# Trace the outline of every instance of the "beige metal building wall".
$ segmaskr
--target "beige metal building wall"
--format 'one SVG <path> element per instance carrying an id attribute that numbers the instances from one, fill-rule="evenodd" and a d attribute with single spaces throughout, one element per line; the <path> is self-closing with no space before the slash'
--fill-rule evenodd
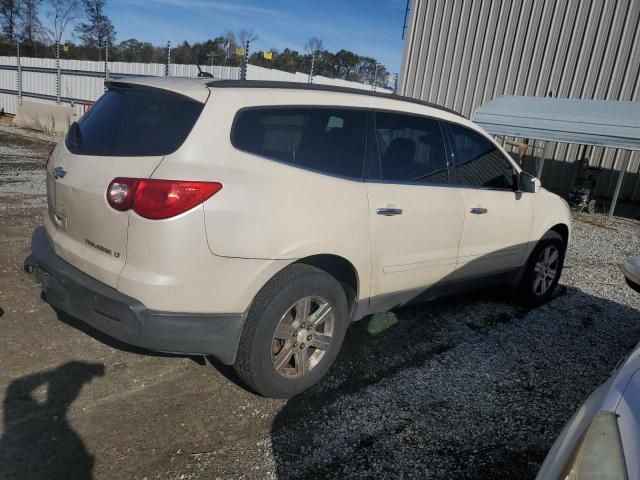
<path id="1" fill-rule="evenodd" d="M 624 100 L 640 101 L 640 0 L 412 0 L 398 93 L 440 104 L 470 116 L 478 106 L 502 95 L 554 96 L 572 98 Z M 622 159 L 621 151 L 559 144 L 554 146 L 553 161 L 546 160 L 543 173 L 543 184 L 558 190 L 569 190 L 574 184 L 578 170 L 576 161 L 583 153 L 588 155 L 591 165 L 602 168 L 596 195 L 611 198 Z M 622 200 L 640 202 L 640 154 L 636 151 L 632 156 L 623 187 Z"/>

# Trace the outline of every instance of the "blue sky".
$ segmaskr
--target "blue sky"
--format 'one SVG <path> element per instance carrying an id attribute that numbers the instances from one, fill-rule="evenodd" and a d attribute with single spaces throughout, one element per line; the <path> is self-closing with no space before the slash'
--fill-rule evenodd
<path id="1" fill-rule="evenodd" d="M 403 42 L 401 36 L 406 4 L 406 0 L 275 0 L 268 1 L 250 0 L 107 0 L 107 12 L 115 25 L 118 42 L 132 37 L 155 44 L 163 44 L 170 39 L 173 45 L 185 40 L 192 42 L 215 37 L 229 30 L 236 32 L 242 28 L 253 29 L 259 37 L 252 49 L 263 49 L 291 47 L 301 50 L 309 37 L 314 36 L 321 38 L 326 49 L 334 51 L 344 48 L 359 54 L 374 57 L 388 68 L 390 72 L 398 72 L 402 55 Z"/>

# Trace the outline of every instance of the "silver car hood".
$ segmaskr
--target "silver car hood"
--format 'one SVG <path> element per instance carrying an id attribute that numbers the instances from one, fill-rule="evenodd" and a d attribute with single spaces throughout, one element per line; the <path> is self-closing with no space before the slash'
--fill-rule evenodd
<path id="1" fill-rule="evenodd" d="M 597 414 L 601 412 L 616 412 L 619 416 L 619 426 L 629 478 L 640 478 L 640 464 L 637 457 L 637 453 L 640 449 L 640 342 L 635 348 L 614 370 L 610 378 L 593 392 L 583 403 L 568 422 L 554 443 L 537 475 L 537 479 L 558 479 L 581 438 Z"/>

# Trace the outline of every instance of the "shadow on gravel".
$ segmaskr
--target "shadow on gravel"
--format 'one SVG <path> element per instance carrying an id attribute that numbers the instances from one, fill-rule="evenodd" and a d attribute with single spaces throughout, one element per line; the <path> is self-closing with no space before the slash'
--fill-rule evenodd
<path id="1" fill-rule="evenodd" d="M 544 306 L 529 310 L 508 302 L 503 291 L 479 292 L 397 310 L 382 331 L 371 326 L 372 316 L 356 323 L 347 335 L 342 352 L 328 376 L 318 385 L 289 400 L 274 421 L 271 434 L 272 449 L 278 478 L 489 478 L 494 479 L 533 478 L 558 433 L 582 400 L 607 378 L 619 360 L 640 340 L 639 311 L 573 288 L 559 287 L 557 296 Z"/>
<path id="2" fill-rule="evenodd" d="M 68 422 L 67 415 L 70 406 L 79 394 L 83 386 L 94 378 L 104 375 L 104 365 L 79 362 L 70 362 L 52 370 L 40 372 L 14 380 L 8 387 L 4 403 L 4 431 L 0 439 L 0 479 L 48 480 L 52 479 L 61 480 L 66 479 L 83 480 L 92 479 L 94 459 L 86 449 L 82 440 Z"/>

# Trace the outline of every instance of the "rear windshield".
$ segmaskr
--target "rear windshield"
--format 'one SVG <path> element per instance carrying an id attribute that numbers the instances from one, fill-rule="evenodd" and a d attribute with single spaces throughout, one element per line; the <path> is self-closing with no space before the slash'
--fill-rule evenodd
<path id="1" fill-rule="evenodd" d="M 68 135 L 66 145 L 72 153 L 86 155 L 115 156 L 161 156 L 169 154 L 177 150 L 185 140 L 203 109 L 204 104 L 182 96 L 161 91 L 137 89 L 118 89 L 108 90 L 83 117 L 79 122 L 79 137 L 77 142 L 70 142 Z"/>

